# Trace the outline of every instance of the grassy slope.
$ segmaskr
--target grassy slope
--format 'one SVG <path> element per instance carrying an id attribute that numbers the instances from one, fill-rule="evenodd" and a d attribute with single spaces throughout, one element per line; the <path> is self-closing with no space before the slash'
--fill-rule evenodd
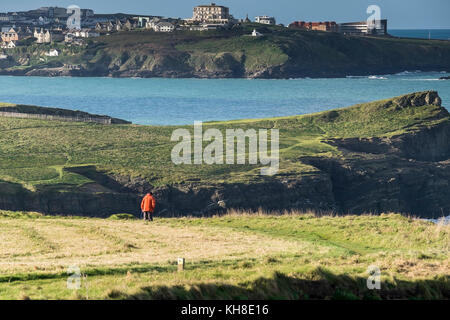
<path id="1" fill-rule="evenodd" d="M 144 177 L 154 185 L 159 185 L 200 181 L 204 184 L 222 182 L 255 182 L 265 178 L 257 175 L 259 165 L 174 165 L 170 158 L 171 150 L 175 143 L 169 140 L 175 127 L 163 126 L 116 125 L 106 126 L 89 123 L 73 123 L 24 119 L 0 118 L 0 180 L 19 183 L 32 190 L 44 185 L 55 185 L 64 188 L 68 185 L 80 185 L 90 181 L 79 175 L 62 170 L 67 167 L 90 165 L 96 165 L 98 169 L 113 173 Z M 384 100 L 315 114 L 269 119 L 204 123 L 204 131 L 209 127 L 217 128 L 223 131 L 230 128 L 256 129 L 265 128 L 280 128 L 280 175 L 297 175 L 315 171 L 315 169 L 298 161 L 298 157 L 314 155 L 327 157 L 337 156 L 341 153 L 334 147 L 326 143 L 327 139 L 347 137 L 379 137 L 396 135 L 449 120 L 448 113 L 441 107 L 431 106 L 399 108 L 388 100 Z M 436 120 L 437 114 L 445 116 Z"/>
<path id="2" fill-rule="evenodd" d="M 200 57 L 206 54 L 218 54 L 226 52 L 230 52 L 236 55 L 243 54 L 247 59 L 245 63 L 246 70 L 250 72 L 260 70 L 265 67 L 282 65 L 289 60 L 289 67 L 299 71 L 312 72 L 341 72 L 345 70 L 358 72 L 355 67 L 365 70 L 370 69 L 376 65 L 381 73 L 386 68 L 398 66 L 413 66 L 418 63 L 431 66 L 446 62 L 440 58 L 450 55 L 450 45 L 444 41 L 431 41 L 416 39 L 381 38 L 373 37 L 359 37 L 343 36 L 339 34 L 326 32 L 312 32 L 296 29 L 265 28 L 257 25 L 247 25 L 242 33 L 247 35 L 255 28 L 263 32 L 265 36 L 261 38 L 243 37 L 232 37 L 225 39 L 211 39 L 186 43 L 177 46 L 180 50 L 189 52 L 195 57 Z M 444 56 L 434 56 L 433 51 L 443 50 Z"/>
<path id="3" fill-rule="evenodd" d="M 73 46 L 67 46 L 62 43 L 44 44 L 37 44 L 35 43 L 29 46 L 19 46 L 13 49 L 8 49 L 7 54 L 15 58 L 20 61 L 21 65 L 12 67 L 11 69 L 21 69 L 31 67 L 55 67 L 60 66 L 64 63 L 78 64 L 82 62 L 82 54 L 85 47 Z M 56 49 L 60 52 L 58 57 L 48 57 L 44 55 L 52 49 Z"/>
<path id="4" fill-rule="evenodd" d="M 330 298 L 443 298 L 449 291 L 449 257 L 450 227 L 412 219 L 396 215 L 332 217 L 328 216 L 316 217 L 311 214 L 295 214 L 279 216 L 260 214 L 253 215 L 232 213 L 226 216 L 201 219 L 195 218 L 159 219 L 150 224 L 139 221 L 60 218 L 47 218 L 31 213 L 0 212 L 0 238 L 3 244 L 0 254 L 0 298 L 64 299 L 107 298 L 279 298 L 283 299 Z M 77 264 L 88 277 L 88 285 L 77 291 L 66 289 L 67 267 Z M 368 265 L 377 265 L 382 271 L 382 291 L 370 293 L 365 286 Z M 175 260 L 181 256 L 187 259 L 186 272 L 176 273 Z"/>
<path id="5" fill-rule="evenodd" d="M 252 73 L 276 66 L 282 65 L 289 61 L 291 68 L 305 72 L 342 71 L 346 70 L 358 71 L 354 68 L 363 68 L 376 66 L 380 69 L 398 66 L 406 67 L 448 65 L 446 59 L 450 54 L 450 46 L 447 42 L 406 39 L 389 39 L 346 37 L 338 34 L 319 32 L 307 32 L 300 30 L 290 30 L 277 27 L 264 27 L 260 25 L 249 25 L 244 28 L 227 32 L 188 32 L 163 35 L 147 32 L 118 34 L 96 40 L 89 51 L 95 52 L 94 63 L 106 58 L 110 67 L 119 62 L 122 69 L 141 67 L 151 70 L 161 65 L 182 70 L 188 66 L 197 70 L 217 71 L 232 68 L 243 62 L 245 72 Z M 244 36 L 250 34 L 254 27 L 266 34 L 261 39 Z M 233 59 L 223 59 L 224 54 L 229 54 Z"/>

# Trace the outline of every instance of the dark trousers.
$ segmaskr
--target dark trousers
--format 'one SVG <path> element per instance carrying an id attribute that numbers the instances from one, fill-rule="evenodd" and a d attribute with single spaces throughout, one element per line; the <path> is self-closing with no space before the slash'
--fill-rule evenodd
<path id="1" fill-rule="evenodd" d="M 143 218 L 144 220 L 148 220 L 153 221 L 153 212 L 143 212 Z"/>

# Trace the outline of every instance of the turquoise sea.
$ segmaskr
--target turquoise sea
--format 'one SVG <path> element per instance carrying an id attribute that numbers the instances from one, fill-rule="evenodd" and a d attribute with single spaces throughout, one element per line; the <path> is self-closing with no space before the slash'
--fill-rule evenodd
<path id="1" fill-rule="evenodd" d="M 436 39 L 443 40 L 450 40 L 450 29 L 389 29 L 388 32 L 391 36 L 410 38 Z"/>
<path id="2" fill-rule="evenodd" d="M 444 106 L 450 107 L 450 80 L 437 80 L 448 73 L 440 72 L 420 72 L 416 71 L 383 76 L 355 77 L 328 79 L 259 80 L 231 79 L 200 80 L 196 79 L 165 79 L 159 78 L 145 79 L 123 78 L 77 78 L 61 77 L 57 78 L 0 76 L 0 101 L 23 104 L 29 104 L 81 110 L 97 114 L 105 114 L 131 121 L 138 124 L 191 124 L 196 120 L 202 121 L 273 117 L 311 113 L 391 97 L 422 90 L 437 90 L 442 98 Z"/>

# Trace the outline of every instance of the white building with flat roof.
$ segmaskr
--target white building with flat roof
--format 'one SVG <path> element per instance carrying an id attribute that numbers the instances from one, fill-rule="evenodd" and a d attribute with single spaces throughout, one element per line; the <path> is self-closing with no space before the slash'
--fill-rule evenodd
<path id="1" fill-rule="evenodd" d="M 156 24 L 153 29 L 154 29 L 155 32 L 172 32 L 175 30 L 175 26 L 171 23 L 167 22 L 160 22 Z"/>
<path id="2" fill-rule="evenodd" d="M 276 23 L 276 19 L 274 17 L 270 17 L 265 15 L 263 16 L 256 16 L 255 18 L 255 22 L 258 23 L 270 25 L 275 25 Z"/>
<path id="3" fill-rule="evenodd" d="M 339 24 L 339 32 L 344 34 L 353 35 L 387 35 L 387 19 L 382 20 L 372 21 L 369 25 L 367 21 L 357 22 L 343 23 Z"/>

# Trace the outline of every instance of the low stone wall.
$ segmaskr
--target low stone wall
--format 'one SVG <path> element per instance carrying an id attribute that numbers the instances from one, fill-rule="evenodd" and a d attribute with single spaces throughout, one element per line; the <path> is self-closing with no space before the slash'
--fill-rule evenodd
<path id="1" fill-rule="evenodd" d="M 41 114 L 20 113 L 16 112 L 8 112 L 0 111 L 0 116 L 4 117 L 17 118 L 35 119 L 50 120 L 62 121 L 75 122 L 91 122 L 108 125 L 112 124 L 112 118 L 108 117 L 102 117 L 98 116 L 98 117 L 93 116 L 87 117 L 79 117 L 61 116 Z"/>

